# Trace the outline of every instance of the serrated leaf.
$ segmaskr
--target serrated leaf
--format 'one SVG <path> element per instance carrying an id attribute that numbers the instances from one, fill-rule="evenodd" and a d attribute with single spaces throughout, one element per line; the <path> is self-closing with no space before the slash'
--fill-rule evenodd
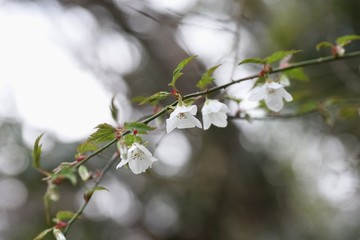
<path id="1" fill-rule="evenodd" d="M 360 40 L 360 36 L 358 35 L 344 35 L 346 36 L 338 37 L 336 40 L 337 45 L 344 46 L 348 44 L 352 41 L 356 40 Z"/>
<path id="2" fill-rule="evenodd" d="M 44 230 L 40 233 L 40 234 L 36 236 L 33 240 L 39 240 L 43 239 L 46 235 L 52 231 L 53 231 L 53 228 L 49 228 Z"/>
<path id="3" fill-rule="evenodd" d="M 291 79 L 295 79 L 303 81 L 309 81 L 309 77 L 307 76 L 303 70 L 303 68 L 296 68 L 288 70 L 287 70 L 283 72 L 287 77 Z"/>
<path id="4" fill-rule="evenodd" d="M 84 142 L 87 143 L 93 144 L 96 145 L 105 142 L 111 141 L 115 139 L 116 137 L 116 133 L 115 135 L 116 130 L 114 127 L 109 124 L 104 123 L 94 127 L 97 128 L 97 131 L 90 135 L 90 137 Z"/>
<path id="5" fill-rule="evenodd" d="M 138 134 L 147 134 L 149 130 L 150 131 L 154 130 L 155 128 L 148 125 L 144 123 L 138 122 L 125 122 L 124 127 L 125 130 L 128 130 L 132 132 L 132 131 L 137 130 Z"/>
<path id="6" fill-rule="evenodd" d="M 79 176 L 80 176 L 83 181 L 87 181 L 91 176 L 91 175 L 88 170 L 84 165 L 81 165 L 78 169 Z"/>
<path id="7" fill-rule="evenodd" d="M 316 50 L 318 51 L 321 49 L 319 48 L 328 47 L 330 48 L 333 47 L 333 44 L 329 42 L 324 41 L 319 43 L 316 45 Z"/>
<path id="8" fill-rule="evenodd" d="M 129 135 L 125 135 L 123 139 L 124 139 L 124 142 L 126 146 L 130 146 L 135 142 L 142 142 L 142 138 L 140 136 L 131 134 L 127 134 Z"/>
<path id="9" fill-rule="evenodd" d="M 270 64 L 279 61 L 284 58 L 290 55 L 292 55 L 296 53 L 301 52 L 301 50 L 290 50 L 286 51 L 279 51 L 275 52 L 271 55 L 265 58 L 265 63 Z"/>
<path id="10" fill-rule="evenodd" d="M 173 72 L 173 75 L 171 83 L 168 85 L 171 86 L 174 88 L 176 88 L 175 85 L 176 82 L 181 75 L 183 75 L 183 73 L 181 72 L 186 65 L 190 63 L 193 59 L 197 57 L 198 56 L 191 56 L 181 61 L 177 66 Z"/>
<path id="11" fill-rule="evenodd" d="M 264 59 L 258 58 L 250 58 L 246 59 L 240 62 L 238 65 L 249 63 L 260 64 L 264 64 L 266 63 Z"/>
<path id="12" fill-rule="evenodd" d="M 114 121 L 117 122 L 118 120 L 118 113 L 119 111 L 117 107 L 114 102 L 115 98 L 115 96 L 113 96 L 111 100 L 111 103 L 109 107 L 111 112 L 111 115 Z"/>
<path id="13" fill-rule="evenodd" d="M 142 105 L 146 103 L 148 103 L 156 105 L 159 101 L 163 100 L 170 95 L 171 95 L 170 93 L 165 91 L 160 91 L 162 92 L 158 92 L 148 97 L 146 97 L 142 99 L 139 102 L 140 105 Z"/>
<path id="14" fill-rule="evenodd" d="M 35 141 L 32 153 L 33 161 L 32 159 L 32 164 L 34 168 L 40 168 L 40 161 L 42 150 L 42 144 L 39 144 L 39 143 L 41 139 L 44 134 L 43 132 L 42 134 L 37 137 Z"/>
<path id="15" fill-rule="evenodd" d="M 212 67 L 209 69 L 204 73 L 199 81 L 196 86 L 200 88 L 200 89 L 204 89 L 205 88 L 215 80 L 212 76 L 213 72 L 222 64 Z"/>
<path id="16" fill-rule="evenodd" d="M 87 152 L 95 151 L 99 148 L 96 145 L 91 142 L 85 142 L 83 143 L 79 145 L 78 144 L 77 151 L 78 153 L 83 154 Z"/>
<path id="17" fill-rule="evenodd" d="M 76 214 L 71 211 L 60 211 L 56 213 L 56 219 L 61 221 L 70 219 Z"/>

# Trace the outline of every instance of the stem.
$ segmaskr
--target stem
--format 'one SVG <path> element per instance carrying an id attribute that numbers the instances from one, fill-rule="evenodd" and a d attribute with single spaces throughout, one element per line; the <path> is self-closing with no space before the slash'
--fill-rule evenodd
<path id="1" fill-rule="evenodd" d="M 91 195 L 90 195 L 89 199 L 86 200 L 88 201 L 84 201 L 80 208 L 78 210 L 74 215 L 68 222 L 67 226 L 64 231 L 64 235 L 66 235 L 73 223 L 80 217 L 90 200 L 93 194 Z M 103 168 L 101 172 L 101 174 L 95 182 L 93 189 L 97 187 L 99 185 L 103 178 L 105 174 L 110 168 L 114 162 L 118 159 L 119 155 L 118 153 L 115 153 L 111 159 L 107 163 Z"/>

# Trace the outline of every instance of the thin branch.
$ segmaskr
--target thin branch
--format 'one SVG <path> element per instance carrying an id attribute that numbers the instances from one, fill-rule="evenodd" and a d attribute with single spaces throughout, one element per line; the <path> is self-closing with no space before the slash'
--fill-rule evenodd
<path id="1" fill-rule="evenodd" d="M 90 200 L 93 194 L 85 201 L 84 201 L 80 208 L 78 210 L 70 220 L 68 221 L 67 226 L 64 231 L 64 235 L 66 235 L 73 223 L 80 217 Z M 115 153 L 111 159 L 107 163 L 103 168 L 101 171 L 101 175 L 97 178 L 93 187 L 93 189 L 99 186 L 99 185 L 103 178 L 105 174 L 110 168 L 117 159 L 118 159 L 119 155 L 118 153 Z"/>

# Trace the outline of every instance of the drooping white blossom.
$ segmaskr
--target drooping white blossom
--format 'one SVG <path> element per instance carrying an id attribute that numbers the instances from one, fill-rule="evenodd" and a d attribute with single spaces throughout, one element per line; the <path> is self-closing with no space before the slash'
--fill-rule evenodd
<path id="1" fill-rule="evenodd" d="M 274 82 L 269 82 L 271 83 L 266 83 L 260 87 L 253 89 L 250 95 L 248 100 L 251 101 L 256 101 L 265 100 L 266 105 L 271 111 L 278 112 L 284 107 L 283 99 L 288 102 L 292 101 L 293 99 L 291 95 L 284 89 L 284 85 Z"/>
<path id="2" fill-rule="evenodd" d="M 197 110 L 197 106 L 195 105 L 187 106 L 178 104 L 175 109 L 170 115 L 170 116 L 166 121 L 166 129 L 167 133 L 169 133 L 176 128 L 180 129 L 191 128 L 195 127 L 202 128 L 202 124 L 201 123 L 198 119 L 193 116 L 196 115 Z"/>
<path id="3" fill-rule="evenodd" d="M 202 111 L 204 130 L 205 130 L 209 129 L 211 125 L 212 124 L 218 127 L 226 127 L 227 125 L 227 113 L 230 112 L 229 108 L 223 103 L 222 103 L 217 100 L 213 100 L 207 99 L 202 109 Z"/>
<path id="4" fill-rule="evenodd" d="M 157 160 L 147 148 L 140 144 L 135 142 L 128 150 L 127 153 L 126 158 L 121 157 L 121 162 L 117 165 L 117 169 L 127 164 L 132 172 L 135 174 L 138 174 L 146 171 Z"/>

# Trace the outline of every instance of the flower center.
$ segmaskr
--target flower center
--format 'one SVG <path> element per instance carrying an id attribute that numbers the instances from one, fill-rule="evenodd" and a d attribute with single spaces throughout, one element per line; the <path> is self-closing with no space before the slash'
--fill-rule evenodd
<path id="1" fill-rule="evenodd" d="M 137 160 L 143 160 L 145 159 L 145 155 L 141 150 L 137 149 L 138 150 L 133 151 L 131 155 L 132 159 Z"/>
<path id="2" fill-rule="evenodd" d="M 179 113 L 177 116 L 177 118 L 182 119 L 186 119 L 187 117 L 185 113 Z"/>

